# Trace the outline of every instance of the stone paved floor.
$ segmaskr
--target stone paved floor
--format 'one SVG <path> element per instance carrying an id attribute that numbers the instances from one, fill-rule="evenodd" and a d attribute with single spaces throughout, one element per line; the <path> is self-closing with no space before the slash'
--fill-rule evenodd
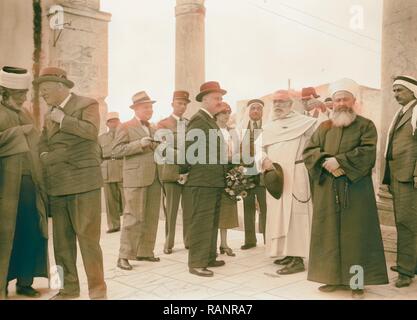
<path id="1" fill-rule="evenodd" d="M 187 267 L 187 252 L 184 248 L 180 238 L 182 234 L 181 225 L 177 227 L 177 242 L 172 255 L 163 255 L 164 231 L 164 221 L 160 220 L 155 254 L 161 258 L 161 262 L 157 263 L 145 262 L 131 262 L 134 268 L 132 271 L 124 271 L 115 267 L 118 255 L 120 233 L 112 234 L 105 234 L 106 227 L 103 222 L 101 244 L 103 249 L 105 273 L 109 299 L 187 299 L 192 300 L 197 299 L 252 300 L 259 299 L 263 300 L 312 299 L 351 299 L 349 290 L 327 294 L 317 291 L 319 284 L 307 281 L 307 272 L 292 275 L 280 276 L 274 272 L 278 269 L 272 264 L 273 259 L 265 257 L 263 245 L 247 251 L 240 251 L 243 237 L 243 231 L 229 231 L 229 246 L 233 248 L 237 256 L 233 257 L 221 256 L 226 262 L 226 266 L 212 269 L 216 274 L 211 278 L 201 278 L 189 273 Z M 366 287 L 366 299 L 417 299 L 417 279 L 409 288 L 397 289 L 393 284 L 396 274 L 389 270 L 390 285 Z M 57 292 L 49 289 L 47 279 L 35 279 L 35 285 L 43 294 L 41 299 L 49 299 Z M 86 279 L 80 255 L 79 254 L 78 263 L 81 286 L 81 299 L 88 299 Z M 9 287 L 9 299 L 20 299 L 15 294 L 15 286 L 12 282 Z M 52 242 L 50 239 L 50 259 L 53 266 Z M 393 261 L 389 261 L 387 265 L 392 265 Z M 259 236 L 258 243 L 262 242 Z"/>

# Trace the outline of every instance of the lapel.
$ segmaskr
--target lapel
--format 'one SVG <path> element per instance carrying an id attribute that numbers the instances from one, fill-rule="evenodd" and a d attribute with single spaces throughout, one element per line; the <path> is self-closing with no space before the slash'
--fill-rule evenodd
<path id="1" fill-rule="evenodd" d="M 45 117 L 45 122 L 48 134 L 48 138 L 50 138 L 56 134 L 60 131 L 60 125 L 50 119 L 50 114 L 53 108 L 49 108 L 48 112 Z M 75 102 L 77 102 L 77 97 L 75 94 L 71 93 L 71 97 L 70 99 L 65 106 L 63 112 L 67 115 L 72 116 L 75 112 L 83 107 L 82 105 L 79 105 Z"/>
<path id="2" fill-rule="evenodd" d="M 417 101 L 411 105 L 408 110 L 404 115 L 399 123 L 395 129 L 395 131 L 396 131 L 411 119 L 413 112 L 414 107 L 417 105 Z"/>
<path id="3" fill-rule="evenodd" d="M 207 124 L 213 129 L 217 129 L 218 130 L 220 129 L 213 118 L 212 118 L 204 111 L 200 109 L 199 112 L 200 117 L 202 117 Z"/>
<path id="4" fill-rule="evenodd" d="M 144 136 L 149 136 L 147 132 L 142 128 L 142 124 L 134 117 L 131 121 L 131 125 L 134 131 L 136 131 L 137 134 L 143 137 Z M 150 132 L 150 136 L 152 136 L 152 130 L 150 126 L 149 130 Z"/>

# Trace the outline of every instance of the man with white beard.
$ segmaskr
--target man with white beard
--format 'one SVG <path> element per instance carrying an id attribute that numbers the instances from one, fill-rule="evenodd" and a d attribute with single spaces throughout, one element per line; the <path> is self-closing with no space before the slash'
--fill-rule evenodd
<path id="1" fill-rule="evenodd" d="M 302 153 L 306 144 L 313 132 L 317 119 L 300 114 L 292 110 L 293 103 L 287 91 L 281 90 L 275 93 L 273 99 L 273 120 L 265 126 L 262 138 L 263 154 L 263 171 L 273 170 L 273 163 L 277 163 L 283 168 L 284 184 L 281 199 L 274 198 L 271 194 L 267 194 L 267 201 L 268 213 L 266 223 L 266 250 L 270 257 L 282 257 L 273 263 L 285 266 L 276 273 L 284 275 L 305 271 L 303 258 L 308 258 L 312 213 L 313 213 L 308 173 L 302 159 Z"/>
<path id="2" fill-rule="evenodd" d="M 325 284 L 318 289 L 323 292 L 332 292 L 339 289 L 351 289 L 353 298 L 363 298 L 364 285 L 376 285 L 388 283 L 384 252 L 372 178 L 372 172 L 376 159 L 377 131 L 372 121 L 356 114 L 354 108 L 359 86 L 352 80 L 344 79 L 331 85 L 330 89 L 334 104 L 334 108 L 330 120 L 323 122 L 315 132 L 303 154 L 305 164 L 309 171 L 314 190 L 313 199 L 314 209 L 311 236 L 308 276 L 308 280 Z M 357 281 L 350 285 L 355 275 Z"/>

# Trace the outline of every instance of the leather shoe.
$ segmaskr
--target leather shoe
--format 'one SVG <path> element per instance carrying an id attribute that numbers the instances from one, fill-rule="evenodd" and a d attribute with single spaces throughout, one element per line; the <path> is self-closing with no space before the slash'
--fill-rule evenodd
<path id="1" fill-rule="evenodd" d="M 246 250 L 256 247 L 256 244 L 245 244 L 241 246 L 242 251 L 243 250 Z"/>
<path id="2" fill-rule="evenodd" d="M 398 272 L 398 266 L 397 265 L 395 266 L 391 266 L 390 269 L 391 270 L 395 272 Z M 417 276 L 417 269 L 416 267 L 415 273 Z"/>
<path id="3" fill-rule="evenodd" d="M 305 270 L 305 267 L 302 258 L 296 257 L 294 257 L 289 264 L 288 264 L 283 268 L 277 271 L 276 273 L 280 275 L 286 275 L 293 274 L 306 271 Z"/>
<path id="4" fill-rule="evenodd" d="M 221 260 L 216 260 L 214 261 L 209 263 L 208 266 L 209 267 L 220 267 L 225 265 L 225 261 Z"/>
<path id="5" fill-rule="evenodd" d="M 137 257 L 136 260 L 139 261 L 157 262 L 161 261 L 160 260 L 160 258 L 158 257 Z"/>
<path id="6" fill-rule="evenodd" d="M 78 294 L 71 295 L 69 294 L 65 294 L 60 292 L 48 300 L 68 300 L 75 299 L 79 298 L 80 295 Z"/>
<path id="7" fill-rule="evenodd" d="M 115 233 L 120 231 L 120 228 L 113 228 L 115 229 L 110 229 L 105 233 L 112 234 L 110 233 Z"/>
<path id="8" fill-rule="evenodd" d="M 189 272 L 192 274 L 199 276 L 206 277 L 211 277 L 215 274 L 210 270 L 209 270 L 206 268 L 189 268 Z"/>
<path id="9" fill-rule="evenodd" d="M 354 289 L 356 290 L 352 290 L 351 295 L 352 293 L 352 298 L 355 299 L 363 299 L 364 297 L 364 290 L 362 289 Z"/>
<path id="10" fill-rule="evenodd" d="M 119 258 L 117 262 L 117 267 L 118 267 L 123 270 L 127 270 L 129 271 L 133 269 L 133 268 L 130 264 L 128 260 L 126 259 Z"/>
<path id="11" fill-rule="evenodd" d="M 329 285 L 325 284 L 327 285 L 323 285 L 318 288 L 319 291 L 327 293 L 334 292 L 338 290 L 339 288 L 339 286 L 337 285 Z"/>
<path id="12" fill-rule="evenodd" d="M 292 260 L 293 257 L 287 256 L 286 257 L 282 259 L 278 259 L 274 261 L 274 264 L 281 265 L 285 265 L 289 264 Z"/>
<path id="13" fill-rule="evenodd" d="M 411 283 L 412 282 L 412 278 L 401 274 L 397 277 L 399 278 L 396 280 L 395 286 L 398 288 L 408 287 Z"/>
<path id="14" fill-rule="evenodd" d="M 171 249 L 164 249 L 164 251 L 162 251 L 166 254 L 172 254 L 173 250 Z"/>
<path id="15" fill-rule="evenodd" d="M 16 294 L 25 296 L 33 298 L 37 298 L 41 296 L 40 292 L 34 289 L 30 286 L 16 286 Z"/>

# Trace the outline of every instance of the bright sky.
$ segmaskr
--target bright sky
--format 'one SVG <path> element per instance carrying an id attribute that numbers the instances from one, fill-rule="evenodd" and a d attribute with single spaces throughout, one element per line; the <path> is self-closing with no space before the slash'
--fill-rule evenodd
<path id="1" fill-rule="evenodd" d="M 228 92 L 224 99 L 234 106 L 238 100 L 260 97 L 279 89 L 287 89 L 289 78 L 294 89 L 298 90 L 306 86 L 315 86 L 346 77 L 354 79 L 360 84 L 380 88 L 380 61 L 382 21 L 382 1 L 376 0 L 206 0 L 206 80 L 218 80 Z M 144 89 L 155 101 L 153 122 L 170 114 L 175 71 L 175 0 L 102 0 L 102 10 L 114 15 L 110 24 L 109 55 L 109 95 L 107 99 L 109 111 L 120 111 L 123 122 L 133 117 L 129 107 L 132 95 Z"/>

